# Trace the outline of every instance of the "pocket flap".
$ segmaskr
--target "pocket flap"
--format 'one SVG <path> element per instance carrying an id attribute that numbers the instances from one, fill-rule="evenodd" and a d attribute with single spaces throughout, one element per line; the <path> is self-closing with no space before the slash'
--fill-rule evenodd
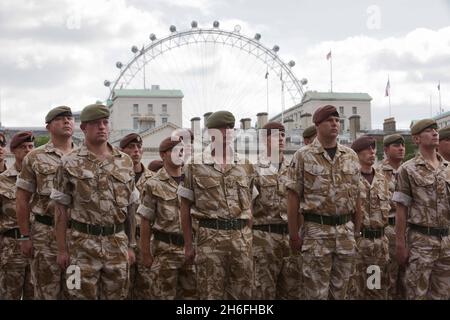
<path id="1" fill-rule="evenodd" d="M 198 186 L 203 189 L 206 189 L 218 187 L 221 184 L 217 180 L 211 177 L 194 177 L 195 181 Z"/>
<path id="2" fill-rule="evenodd" d="M 67 167 L 66 169 L 70 175 L 71 175 L 79 179 L 90 179 L 94 178 L 94 173 L 88 170 L 86 170 L 79 168 Z"/>

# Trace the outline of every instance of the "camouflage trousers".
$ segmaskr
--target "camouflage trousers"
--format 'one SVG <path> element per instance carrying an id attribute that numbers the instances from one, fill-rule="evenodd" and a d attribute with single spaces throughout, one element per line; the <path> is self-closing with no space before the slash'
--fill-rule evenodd
<path id="1" fill-rule="evenodd" d="M 327 237 L 323 232 L 324 228 L 330 229 L 330 226 L 321 226 L 314 223 L 306 222 L 304 226 L 305 230 L 305 235 L 302 248 L 303 263 L 302 267 L 305 299 L 312 300 L 319 300 L 332 299 L 341 300 L 346 299 L 349 282 L 350 277 L 353 271 L 355 258 L 355 249 L 356 245 L 353 233 L 353 223 L 349 221 L 348 225 L 336 227 L 335 230 L 345 230 Z"/>
<path id="2" fill-rule="evenodd" d="M 252 230 L 247 226 L 240 230 L 219 230 L 200 227 L 196 235 L 197 242 L 196 249 L 196 257 L 195 261 L 197 274 L 197 287 L 199 300 L 212 300 L 233 299 L 246 300 L 251 299 L 253 276 L 252 243 Z"/>
<path id="3" fill-rule="evenodd" d="M 152 240 L 153 263 L 150 269 L 150 295 L 151 299 L 162 299 L 167 300 L 178 299 L 176 300 L 184 299 L 188 300 L 197 299 L 195 269 L 193 265 L 185 265 L 184 248 L 156 240 Z"/>
<path id="4" fill-rule="evenodd" d="M 126 299 L 133 300 L 145 300 L 150 299 L 150 278 L 149 269 L 142 265 L 142 260 L 139 241 L 139 237 L 137 237 L 137 247 L 135 251 L 136 263 L 130 266 L 130 280 L 128 298 Z"/>
<path id="5" fill-rule="evenodd" d="M 54 228 L 35 221 L 32 225 L 33 257 L 31 264 L 31 276 L 34 287 L 34 293 L 35 299 L 42 300 L 50 300 L 65 299 L 65 273 L 62 271 L 57 263 L 57 247 Z"/>
<path id="6" fill-rule="evenodd" d="M 409 256 L 408 263 L 405 274 L 406 284 L 406 292 L 408 300 L 434 299 L 450 299 L 450 236 L 441 238 L 422 234 L 414 231 L 408 230 L 408 237 L 407 245 L 409 248 Z"/>
<path id="7" fill-rule="evenodd" d="M 385 235 L 387 236 L 389 243 L 389 255 L 390 259 L 387 265 L 388 281 L 388 299 L 393 300 L 401 300 L 405 299 L 404 274 L 404 269 L 399 267 L 396 258 L 396 250 L 395 241 L 396 243 L 395 234 L 395 227 L 389 224 L 385 229 Z"/>
<path id="8" fill-rule="evenodd" d="M 114 235 L 106 236 L 95 236 L 82 233 L 73 230 L 71 236 L 69 248 L 70 260 L 70 265 L 79 270 L 80 279 L 80 287 L 75 287 L 76 281 L 71 283 L 72 287 L 68 288 L 68 294 L 70 299 L 90 299 L 88 300 L 102 299 L 113 300 L 124 299 L 128 296 L 129 278 L 128 247 L 128 239 L 125 233 L 121 232 Z"/>
<path id="9" fill-rule="evenodd" d="M 361 237 L 357 241 L 357 253 L 355 261 L 354 272 L 350 280 L 348 295 L 348 298 L 362 300 L 387 300 L 388 283 L 387 266 L 389 259 L 388 238 L 386 236 L 376 239 L 369 239 Z"/>
<path id="10" fill-rule="evenodd" d="M 288 235 L 284 235 L 257 230 L 253 230 L 253 256 L 254 278 L 252 299 L 262 299 L 267 300 L 272 299 L 285 300 L 289 299 L 294 300 L 303 298 L 303 289 L 301 265 L 301 256 L 300 252 L 292 253 L 290 249 Z"/>
<path id="11" fill-rule="evenodd" d="M 20 243 L 18 240 L 12 238 L 2 237 L 0 235 L 0 300 L 31 300 L 34 296 L 30 273 L 30 260 L 23 256 L 21 252 Z"/>

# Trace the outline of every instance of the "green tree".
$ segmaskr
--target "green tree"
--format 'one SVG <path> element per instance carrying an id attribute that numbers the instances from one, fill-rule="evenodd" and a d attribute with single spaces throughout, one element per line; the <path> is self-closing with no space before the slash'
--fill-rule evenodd
<path id="1" fill-rule="evenodd" d="M 35 147 L 38 147 L 47 143 L 50 139 L 50 137 L 45 135 L 46 136 L 39 136 L 35 138 Z"/>

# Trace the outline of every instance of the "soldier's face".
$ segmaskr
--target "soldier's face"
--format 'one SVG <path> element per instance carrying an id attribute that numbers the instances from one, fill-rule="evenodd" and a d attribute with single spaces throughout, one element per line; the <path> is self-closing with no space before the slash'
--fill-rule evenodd
<path id="1" fill-rule="evenodd" d="M 444 139 L 440 140 L 439 145 L 439 153 L 447 158 L 449 158 L 450 156 L 450 138 L 446 138 L 448 139 Z"/>
<path id="2" fill-rule="evenodd" d="M 307 145 L 311 144 L 314 140 L 316 136 L 315 135 L 309 138 L 304 138 L 304 144 Z"/>
<path id="3" fill-rule="evenodd" d="M 17 162 L 21 163 L 22 161 L 28 153 L 34 149 L 34 143 L 32 142 L 25 142 L 23 143 L 11 151 L 14 154 L 16 162 Z"/>
<path id="4" fill-rule="evenodd" d="M 71 116 L 58 116 L 50 122 L 48 126 L 48 130 L 53 134 L 60 136 L 64 136 L 71 137 L 73 133 L 74 125 L 74 118 Z"/>
<path id="5" fill-rule="evenodd" d="M 403 143 L 395 143 L 390 145 L 384 149 L 386 155 L 388 159 L 399 160 L 403 160 L 405 156 L 405 147 Z"/>
<path id="6" fill-rule="evenodd" d="M 274 145 L 278 147 L 278 152 L 280 153 L 284 152 L 285 146 L 285 132 L 277 130 L 276 131 L 274 130 L 271 134 L 271 135 L 267 137 L 267 143 L 268 153 L 272 155 L 272 147 Z M 274 151 L 276 148 L 273 149 Z"/>
<path id="7" fill-rule="evenodd" d="M 161 157 L 164 163 L 165 163 L 172 167 L 180 167 L 183 165 L 184 159 L 184 147 L 182 143 L 180 143 L 174 147 L 170 150 L 161 153 Z"/>
<path id="8" fill-rule="evenodd" d="M 4 160 L 6 155 L 6 142 L 2 140 L 0 140 L 0 160 Z"/>
<path id="9" fill-rule="evenodd" d="M 362 165 L 366 165 L 371 166 L 375 163 L 376 157 L 376 149 L 371 146 L 370 147 L 359 152 L 358 153 L 358 157 L 361 164 Z"/>
<path id="10" fill-rule="evenodd" d="M 328 138 L 337 138 L 339 134 L 340 127 L 340 123 L 339 118 L 334 116 L 330 116 L 324 121 L 320 123 L 317 127 L 318 134 L 323 137 Z"/>
<path id="11" fill-rule="evenodd" d="M 143 153 L 143 148 L 141 143 L 133 142 L 131 143 L 129 143 L 122 151 L 129 155 L 130 156 L 132 160 L 134 165 L 139 164 L 141 161 Z"/>
<path id="12" fill-rule="evenodd" d="M 82 124 L 81 128 L 85 135 L 86 140 L 93 144 L 100 144 L 105 142 L 108 140 L 109 130 L 109 122 L 108 118 L 103 118 L 96 120 L 87 122 Z"/>
<path id="13" fill-rule="evenodd" d="M 415 136 L 415 142 L 419 145 L 426 147 L 432 147 L 437 148 L 439 145 L 439 135 L 437 129 L 431 128 L 427 128 L 419 134 Z"/>

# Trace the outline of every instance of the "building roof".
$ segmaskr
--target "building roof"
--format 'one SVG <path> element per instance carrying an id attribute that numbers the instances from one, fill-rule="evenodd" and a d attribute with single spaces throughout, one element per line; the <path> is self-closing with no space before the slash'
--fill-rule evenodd
<path id="1" fill-rule="evenodd" d="M 114 89 L 113 100 L 119 97 L 135 97 L 156 98 L 183 98 L 184 96 L 181 90 L 168 90 L 156 89 L 158 90 L 152 89 L 119 89 L 115 90 Z"/>
<path id="2" fill-rule="evenodd" d="M 366 93 L 356 93 L 334 92 L 324 92 L 310 91 L 306 91 L 302 99 L 302 103 L 312 100 L 338 101 L 371 101 L 372 97 Z"/>
<path id="3" fill-rule="evenodd" d="M 435 120 L 439 120 L 450 116 L 450 111 L 449 111 L 442 113 L 433 117 L 432 119 Z"/>

